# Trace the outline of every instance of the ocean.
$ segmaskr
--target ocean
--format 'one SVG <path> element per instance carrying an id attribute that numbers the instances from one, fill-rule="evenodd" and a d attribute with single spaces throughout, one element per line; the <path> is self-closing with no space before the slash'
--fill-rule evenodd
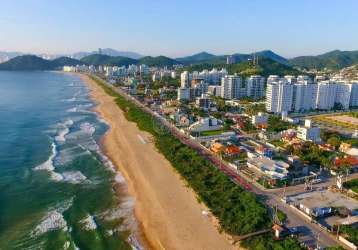
<path id="1" fill-rule="evenodd" d="M 99 141 L 109 127 L 92 110 L 95 104 L 89 99 L 89 91 L 79 76 L 55 72 L 0 72 L 0 249 L 137 249 L 141 248 L 134 235 L 138 227 L 133 215 L 133 199 L 126 194 L 125 180 L 99 148 Z"/>

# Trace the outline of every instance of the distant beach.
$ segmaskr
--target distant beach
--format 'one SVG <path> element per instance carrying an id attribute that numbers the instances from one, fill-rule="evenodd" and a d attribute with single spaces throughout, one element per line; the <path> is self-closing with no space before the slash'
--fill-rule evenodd
<path id="1" fill-rule="evenodd" d="M 117 106 L 112 97 L 106 94 L 103 89 L 99 86 L 86 75 L 81 75 L 82 80 L 86 82 L 91 91 L 91 98 L 98 104 L 95 109 L 110 127 L 102 140 L 102 147 L 105 153 L 123 174 L 128 184 L 129 193 L 135 198 L 135 214 L 140 224 L 141 232 L 139 236 L 146 248 L 155 249 L 233 249 L 237 248 L 231 244 L 224 233 L 220 234 L 215 225 L 217 221 L 206 213 L 207 208 L 197 201 L 195 193 L 187 187 L 181 177 L 176 173 L 171 165 L 156 149 L 150 134 L 139 130 L 134 123 L 127 121 L 121 109 Z"/>

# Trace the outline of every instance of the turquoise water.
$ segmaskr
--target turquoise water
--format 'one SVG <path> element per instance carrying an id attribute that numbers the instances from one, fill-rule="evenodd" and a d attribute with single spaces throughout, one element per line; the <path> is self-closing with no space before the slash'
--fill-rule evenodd
<path id="1" fill-rule="evenodd" d="M 94 104 L 89 100 L 87 88 L 78 76 L 52 72 L 0 72 L 0 249 L 131 249 L 136 243 L 133 233 L 136 229 L 136 223 L 132 214 L 132 199 L 125 194 L 126 187 L 121 175 L 115 172 L 113 166 L 102 153 L 97 143 L 108 128 L 91 110 Z"/>

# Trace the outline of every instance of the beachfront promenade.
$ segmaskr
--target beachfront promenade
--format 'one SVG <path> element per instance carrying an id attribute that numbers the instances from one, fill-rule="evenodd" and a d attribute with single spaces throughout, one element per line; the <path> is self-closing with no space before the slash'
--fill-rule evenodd
<path id="1" fill-rule="evenodd" d="M 318 225 L 313 224 L 298 212 L 289 207 L 289 206 L 281 201 L 282 190 L 278 189 L 274 190 L 267 190 L 258 185 L 251 182 L 247 177 L 236 171 L 196 141 L 190 138 L 160 115 L 144 105 L 138 100 L 132 96 L 131 96 L 119 88 L 114 87 L 110 84 L 101 79 L 96 76 L 93 76 L 104 83 L 126 99 L 134 103 L 144 111 L 150 114 L 164 127 L 168 130 L 178 139 L 184 144 L 194 149 L 204 157 L 210 161 L 219 169 L 227 175 L 232 181 L 241 186 L 248 191 L 252 192 L 259 196 L 264 201 L 268 207 L 272 207 L 276 206 L 287 215 L 288 219 L 287 227 L 298 227 L 305 228 L 304 233 L 299 240 L 306 243 L 308 245 L 312 246 L 317 244 L 322 247 L 330 246 L 340 244 L 333 235 L 323 230 Z M 298 192 L 301 187 L 292 188 L 292 192 Z"/>

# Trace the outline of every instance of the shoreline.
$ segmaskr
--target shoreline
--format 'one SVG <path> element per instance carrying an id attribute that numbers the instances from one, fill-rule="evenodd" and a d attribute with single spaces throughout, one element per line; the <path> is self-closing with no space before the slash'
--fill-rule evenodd
<path id="1" fill-rule="evenodd" d="M 114 101 L 112 97 L 106 94 L 102 88 L 85 75 L 79 74 L 84 83 L 89 87 L 91 99 L 98 104 L 94 109 L 108 124 L 110 128 L 101 139 L 101 147 L 106 155 L 123 175 L 128 186 L 128 192 L 135 200 L 134 212 L 140 231 L 135 233 L 145 249 L 238 249 L 230 243 L 227 235 L 218 231 L 216 219 L 211 216 L 204 215 L 203 212 L 208 210 L 203 204 L 198 203 L 195 192 L 190 189 L 171 165 L 156 149 L 149 133 L 139 130 L 134 122 L 130 122 L 124 117 L 123 112 Z"/>

